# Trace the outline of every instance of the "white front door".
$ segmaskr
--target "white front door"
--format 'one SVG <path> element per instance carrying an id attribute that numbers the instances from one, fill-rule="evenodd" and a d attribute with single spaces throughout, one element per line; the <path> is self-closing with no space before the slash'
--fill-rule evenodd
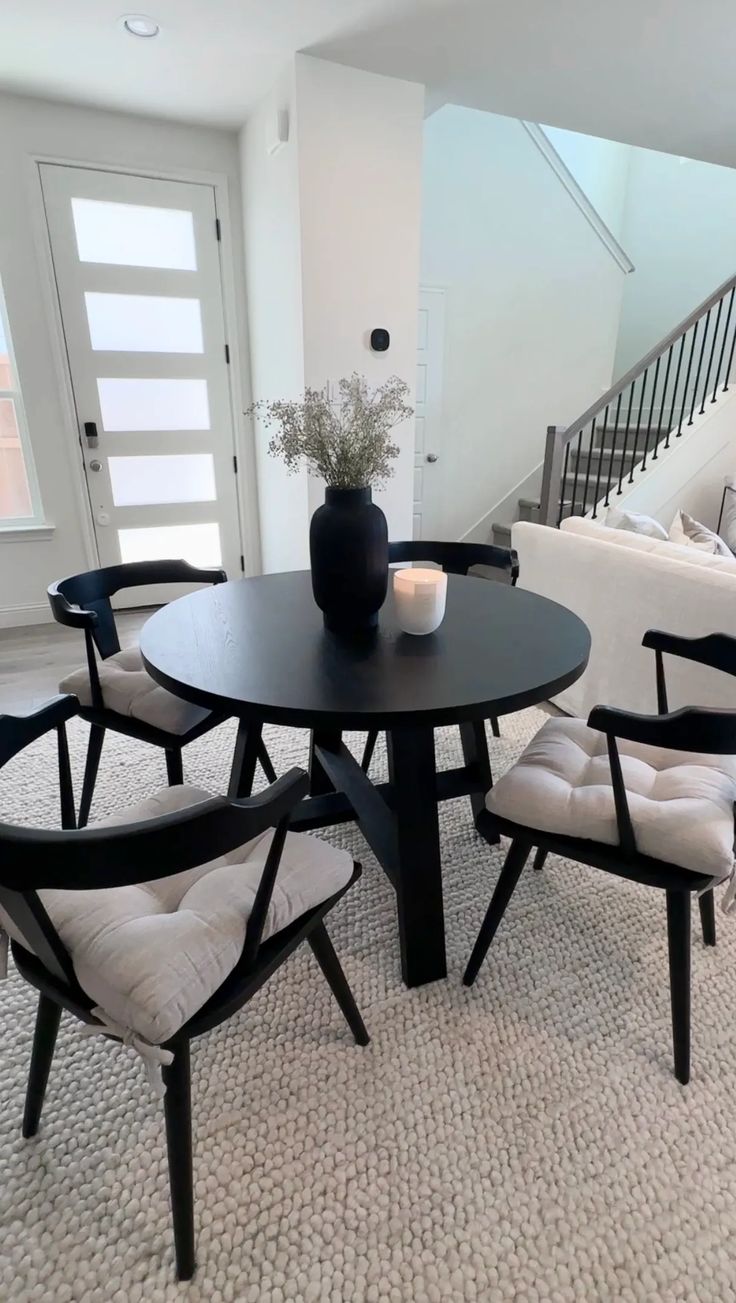
<path id="1" fill-rule="evenodd" d="M 441 450 L 445 295 L 443 289 L 421 288 L 419 296 L 418 341 L 415 411 L 416 434 L 415 441 L 414 496 L 414 538 L 435 539 L 441 536 Z"/>
<path id="2" fill-rule="evenodd" d="M 182 183 L 53 164 L 41 164 L 40 169 L 58 295 L 78 419 L 85 475 L 101 564 L 180 557 L 200 566 L 224 565 L 231 578 L 242 571 L 234 438 L 214 190 L 211 185 Z M 163 593 L 130 592 L 130 601 L 161 600 Z"/>

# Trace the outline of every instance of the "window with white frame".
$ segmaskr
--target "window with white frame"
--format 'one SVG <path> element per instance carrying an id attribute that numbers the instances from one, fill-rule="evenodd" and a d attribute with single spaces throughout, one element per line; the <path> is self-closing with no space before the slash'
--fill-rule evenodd
<path id="1" fill-rule="evenodd" d="M 5 303 L 0 284 L 0 538 L 4 529 L 32 525 L 42 522 L 42 513 L 23 404 L 13 352 Z"/>

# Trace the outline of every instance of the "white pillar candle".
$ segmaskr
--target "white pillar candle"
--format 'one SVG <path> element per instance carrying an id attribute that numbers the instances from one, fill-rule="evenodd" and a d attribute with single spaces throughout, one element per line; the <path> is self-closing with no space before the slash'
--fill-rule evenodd
<path id="1" fill-rule="evenodd" d="M 406 634 L 425 635 L 435 631 L 441 623 L 445 613 L 447 585 L 447 576 L 442 570 L 417 568 L 394 571 L 393 584 L 394 600 L 398 625 Z"/>

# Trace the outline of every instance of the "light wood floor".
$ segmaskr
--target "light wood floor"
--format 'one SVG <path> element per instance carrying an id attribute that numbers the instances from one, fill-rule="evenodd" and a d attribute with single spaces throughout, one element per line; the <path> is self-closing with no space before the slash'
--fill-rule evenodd
<path id="1" fill-rule="evenodd" d="M 50 623 L 29 627 L 0 631 L 0 713 L 19 713 L 36 707 L 57 693 L 59 681 L 67 674 L 85 663 L 84 637 L 81 631 Z M 141 627 L 153 612 L 149 609 L 118 612 L 116 618 L 122 647 L 136 643 Z"/>

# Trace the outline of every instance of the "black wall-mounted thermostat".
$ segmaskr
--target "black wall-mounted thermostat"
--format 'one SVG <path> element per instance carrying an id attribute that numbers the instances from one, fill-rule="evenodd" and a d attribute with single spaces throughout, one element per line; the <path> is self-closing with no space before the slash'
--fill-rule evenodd
<path id="1" fill-rule="evenodd" d="M 390 336 L 388 331 L 384 328 L 376 328 L 371 331 L 370 340 L 371 350 L 379 352 L 387 351 L 390 343 Z"/>

